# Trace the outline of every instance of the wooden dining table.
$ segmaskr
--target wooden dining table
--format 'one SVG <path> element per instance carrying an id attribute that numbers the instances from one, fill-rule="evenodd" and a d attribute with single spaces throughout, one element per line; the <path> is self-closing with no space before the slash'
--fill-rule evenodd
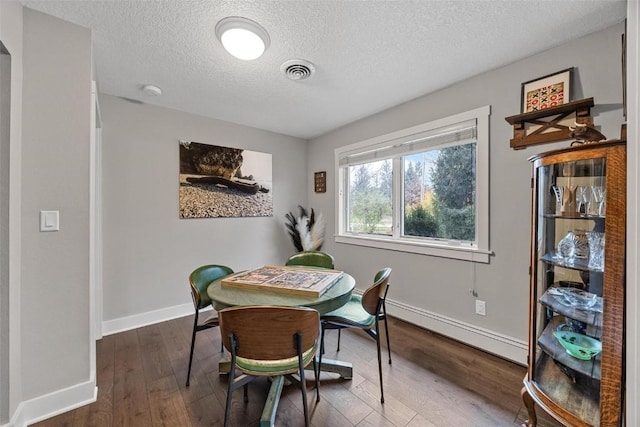
<path id="1" fill-rule="evenodd" d="M 315 309 L 322 315 L 338 308 L 347 303 L 355 286 L 355 279 L 347 273 L 342 273 L 341 277 L 319 297 L 309 296 L 286 292 L 228 286 L 222 285 L 223 278 L 214 281 L 207 287 L 207 294 L 211 298 L 213 307 L 218 311 L 225 308 L 237 306 L 260 305 L 272 305 L 294 307 L 306 307 Z"/>
<path id="2" fill-rule="evenodd" d="M 249 289 L 222 285 L 222 278 L 212 282 L 207 289 L 207 293 L 212 301 L 212 306 L 218 311 L 229 307 L 242 306 L 269 305 L 295 307 L 306 307 L 316 309 L 321 315 L 341 307 L 349 301 L 356 283 L 354 278 L 347 273 L 343 273 L 339 280 L 335 283 L 319 297 L 313 297 L 302 295 L 257 289 Z M 272 382 L 268 397 L 261 418 L 260 427 L 274 426 L 277 407 L 284 384 L 284 377 L 280 376 L 275 378 Z M 352 379 L 352 363 L 322 358 L 322 372 L 329 372 L 337 374 L 344 379 Z M 222 359 L 219 364 L 219 373 L 230 373 L 230 359 Z"/>

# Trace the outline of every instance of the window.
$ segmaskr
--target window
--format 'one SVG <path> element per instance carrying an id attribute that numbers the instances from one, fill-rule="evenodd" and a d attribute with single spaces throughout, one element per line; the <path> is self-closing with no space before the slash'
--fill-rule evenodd
<path id="1" fill-rule="evenodd" d="M 337 242 L 360 245 L 482 262 L 488 262 L 490 253 L 488 245 L 488 165 L 489 161 L 488 122 L 491 107 L 487 106 L 470 111 L 336 149 L 335 154 L 337 177 L 336 181 L 338 198 L 336 217 Z"/>

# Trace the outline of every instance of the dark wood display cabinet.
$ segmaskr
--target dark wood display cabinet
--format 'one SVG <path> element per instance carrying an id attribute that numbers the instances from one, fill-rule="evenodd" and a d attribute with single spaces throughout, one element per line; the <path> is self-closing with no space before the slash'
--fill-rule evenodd
<path id="1" fill-rule="evenodd" d="M 530 265 L 530 309 L 528 367 L 522 391 L 522 396 L 529 415 L 526 426 L 536 426 L 536 407 L 541 408 L 566 426 L 621 426 L 623 418 L 624 381 L 625 277 L 626 141 L 606 141 L 544 153 L 533 157 L 531 258 Z"/>

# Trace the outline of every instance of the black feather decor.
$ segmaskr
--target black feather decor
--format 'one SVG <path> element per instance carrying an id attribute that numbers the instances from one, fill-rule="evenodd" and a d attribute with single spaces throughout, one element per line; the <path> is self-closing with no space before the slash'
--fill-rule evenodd
<path id="1" fill-rule="evenodd" d="M 316 250 L 320 250 L 324 242 L 325 222 L 321 212 L 316 216 L 314 209 L 310 208 L 310 215 L 305 207 L 298 205 L 299 213 L 297 216 L 290 212 L 285 215 L 286 219 L 285 226 L 295 248 L 299 251 Z"/>

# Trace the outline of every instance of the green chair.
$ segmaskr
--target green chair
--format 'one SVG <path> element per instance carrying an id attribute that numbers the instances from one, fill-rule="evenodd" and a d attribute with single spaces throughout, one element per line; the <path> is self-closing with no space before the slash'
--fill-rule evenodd
<path id="1" fill-rule="evenodd" d="M 221 333 L 224 346 L 231 354 L 231 370 L 229 376 L 224 426 L 228 426 L 229 422 L 233 391 L 240 387 L 244 386 L 244 401 L 248 400 L 248 383 L 259 377 L 283 376 L 301 389 L 302 394 L 305 425 L 309 426 L 309 421 L 304 368 L 313 362 L 317 401 L 320 401 L 318 373 L 315 361 L 320 331 L 319 313 L 313 309 L 301 307 L 255 306 L 225 308 L 219 312 Z M 236 371 L 242 373 L 236 378 Z M 292 375 L 297 374 L 299 379 Z"/>
<path id="2" fill-rule="evenodd" d="M 322 327 L 320 361 L 320 370 L 322 355 L 324 348 L 324 330 L 331 329 L 360 328 L 376 341 L 381 395 L 381 403 L 384 403 L 381 356 L 379 330 L 379 321 L 384 319 L 386 337 L 389 356 L 389 364 L 391 364 L 391 354 L 385 302 L 389 286 L 389 279 L 392 269 L 387 267 L 379 271 L 374 278 L 374 284 L 364 292 L 362 296 L 352 295 L 347 304 L 331 312 L 322 315 L 321 320 Z M 338 352 L 340 336 L 338 335 Z"/>
<path id="3" fill-rule="evenodd" d="M 190 385 L 190 375 L 194 350 L 196 333 L 200 331 L 219 326 L 219 321 L 217 315 L 213 315 L 200 324 L 198 322 L 200 309 L 201 310 L 211 305 L 211 301 L 207 293 L 207 288 L 210 283 L 227 275 L 233 274 L 233 270 L 227 266 L 219 265 L 205 265 L 198 268 L 191 273 L 189 277 L 190 288 L 195 311 L 195 315 L 193 327 L 188 369 L 186 387 Z"/>
<path id="4" fill-rule="evenodd" d="M 335 260 L 334 260 L 333 256 L 325 252 L 317 251 L 303 251 L 293 255 L 286 261 L 286 265 L 291 266 L 309 266 L 320 267 L 330 269 L 334 269 Z"/>

